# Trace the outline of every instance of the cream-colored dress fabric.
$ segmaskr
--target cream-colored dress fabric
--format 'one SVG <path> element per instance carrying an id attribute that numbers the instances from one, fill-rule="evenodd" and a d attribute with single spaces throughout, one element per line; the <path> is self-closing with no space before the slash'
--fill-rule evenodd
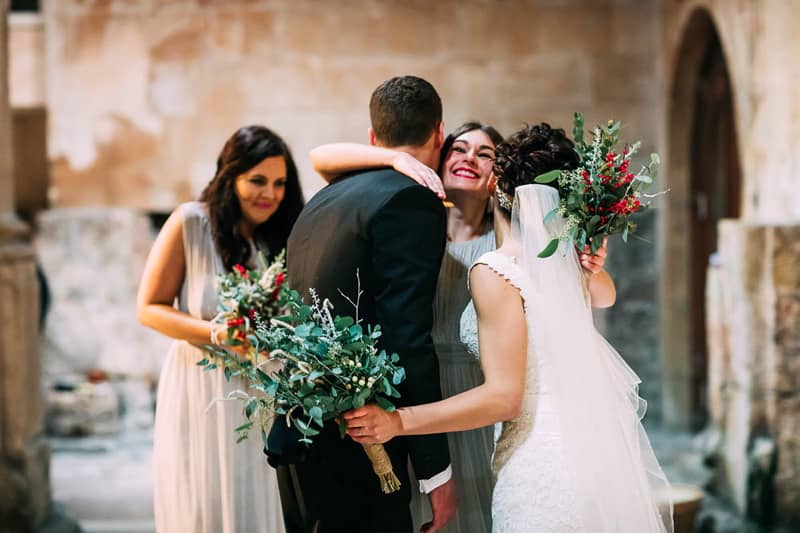
<path id="1" fill-rule="evenodd" d="M 234 428 L 244 423 L 240 402 L 217 402 L 207 410 L 213 400 L 226 396 L 229 391 L 243 388 L 243 383 L 232 379 L 229 384 L 221 371 L 205 371 L 195 364 L 206 356 L 202 350 L 184 341 L 177 341 L 172 344 L 159 379 L 154 439 L 154 485 L 155 521 L 157 533 L 283 533 L 284 529 L 276 473 L 266 464 L 261 436 L 254 432 L 247 441 L 237 444 Z M 214 245 L 204 204 L 192 202 L 180 206 L 184 219 L 183 239 L 186 259 L 186 275 L 179 298 L 179 308 L 195 317 L 211 320 L 216 313 L 217 301 L 213 278 L 225 270 Z"/>

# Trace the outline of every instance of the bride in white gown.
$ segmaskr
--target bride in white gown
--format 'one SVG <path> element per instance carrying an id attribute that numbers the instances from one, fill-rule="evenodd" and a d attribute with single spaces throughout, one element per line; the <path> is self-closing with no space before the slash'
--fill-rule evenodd
<path id="1" fill-rule="evenodd" d="M 562 132 L 543 124 L 523 129 L 498 148 L 496 229 L 502 240 L 501 247 L 478 258 L 469 276 L 477 319 L 478 341 L 485 382 L 480 386 L 439 402 L 386 412 L 372 405 L 347 413 L 349 435 L 360 443 L 384 442 L 398 435 L 461 431 L 503 421 L 502 431 L 492 459 L 496 480 L 492 501 L 493 532 L 500 533 L 546 532 L 551 533 L 659 533 L 672 531 L 671 506 L 667 498 L 668 483 L 656 460 L 640 421 L 645 405 L 637 395 L 638 378 L 594 328 L 588 302 L 589 290 L 580 266 L 590 267 L 593 259 L 569 249 L 546 260 L 535 257 L 563 221 L 554 221 L 555 227 L 545 228 L 543 216 L 558 204 L 557 190 L 533 183 L 535 176 L 556 168 L 575 168 L 570 143 Z"/>

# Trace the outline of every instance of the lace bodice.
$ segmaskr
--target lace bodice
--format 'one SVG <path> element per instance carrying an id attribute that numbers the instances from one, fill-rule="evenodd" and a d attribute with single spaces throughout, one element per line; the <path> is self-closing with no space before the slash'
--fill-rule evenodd
<path id="1" fill-rule="evenodd" d="M 496 482 L 493 498 L 493 532 L 520 533 L 524 531 L 541 531 L 564 532 L 579 531 L 569 512 L 573 499 L 570 484 L 569 469 L 562 462 L 558 420 L 549 392 L 545 362 L 537 356 L 532 324 L 528 322 L 528 342 L 524 397 L 520 414 L 515 419 L 504 422 L 495 449 L 492 467 Z M 531 294 L 523 272 L 513 257 L 495 251 L 483 255 L 474 263 L 487 265 L 519 290 L 527 316 L 528 306 L 535 305 L 535 295 Z"/>

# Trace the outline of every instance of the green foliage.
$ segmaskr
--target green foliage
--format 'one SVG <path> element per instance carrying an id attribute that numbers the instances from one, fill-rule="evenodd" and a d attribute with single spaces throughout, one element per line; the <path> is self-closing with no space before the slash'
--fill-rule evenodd
<path id="1" fill-rule="evenodd" d="M 620 152 L 617 148 L 622 127 L 621 122 L 610 120 L 604 125 L 595 127 L 590 133 L 591 139 L 588 145 L 585 139 L 583 114 L 576 112 L 574 116 L 573 133 L 576 151 L 580 158 L 580 167 L 572 171 L 553 170 L 535 178 L 536 183 L 557 184 L 560 198 L 559 207 L 545 216 L 544 223 L 551 226 L 557 213 L 565 220 L 560 230 L 554 233 L 553 238 L 539 254 L 542 259 L 555 254 L 560 241 L 583 249 L 588 243 L 593 254 L 602 246 L 604 236 L 621 233 L 624 242 L 637 226 L 631 219 L 650 203 L 642 200 L 649 197 L 642 192 L 646 186 L 652 184 L 660 160 L 657 154 L 650 154 L 649 162 L 636 173 L 632 172 L 629 167 L 640 146 L 640 142 L 624 146 Z"/>
<path id="2" fill-rule="evenodd" d="M 283 415 L 274 423 L 291 423 L 302 435 L 301 441 L 309 445 L 326 422 L 349 410 L 375 401 L 386 410 L 395 409 L 391 399 L 401 396 L 396 388 L 405 378 L 405 370 L 397 365 L 400 357 L 396 354 L 388 354 L 376 346 L 381 334 L 379 325 L 366 327 L 350 316 L 333 316 L 330 301 L 321 302 L 311 290 L 312 305 L 307 305 L 297 291 L 287 289 L 281 293 L 280 304 L 283 314 L 257 327 L 252 337 L 256 354 L 269 354 L 269 358 L 257 356 L 254 361 L 240 360 L 221 348 L 215 351 L 216 360 L 222 362 L 227 377 L 236 375 L 244 379 L 252 392 L 238 391 L 236 398 L 245 401 L 244 416 L 251 425 L 273 414 Z M 267 365 L 278 370 L 264 370 Z M 198 362 L 209 365 L 209 359 Z"/>

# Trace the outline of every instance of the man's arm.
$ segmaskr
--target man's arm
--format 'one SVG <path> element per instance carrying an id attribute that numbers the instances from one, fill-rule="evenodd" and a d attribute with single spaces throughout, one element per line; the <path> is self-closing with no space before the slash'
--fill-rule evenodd
<path id="1" fill-rule="evenodd" d="M 396 352 L 401 356 L 400 363 L 406 370 L 406 380 L 400 388 L 401 395 L 400 404 L 415 405 L 441 400 L 438 360 L 434 351 L 431 333 L 433 318 L 433 299 L 446 240 L 446 215 L 441 202 L 429 191 L 421 187 L 413 186 L 399 191 L 375 214 L 370 224 L 370 238 L 373 248 L 373 263 L 376 279 L 375 288 L 376 318 L 383 331 L 382 346 L 390 352 Z M 409 437 L 408 444 L 411 461 L 418 478 L 428 479 L 444 471 L 450 463 L 446 434 Z"/>

